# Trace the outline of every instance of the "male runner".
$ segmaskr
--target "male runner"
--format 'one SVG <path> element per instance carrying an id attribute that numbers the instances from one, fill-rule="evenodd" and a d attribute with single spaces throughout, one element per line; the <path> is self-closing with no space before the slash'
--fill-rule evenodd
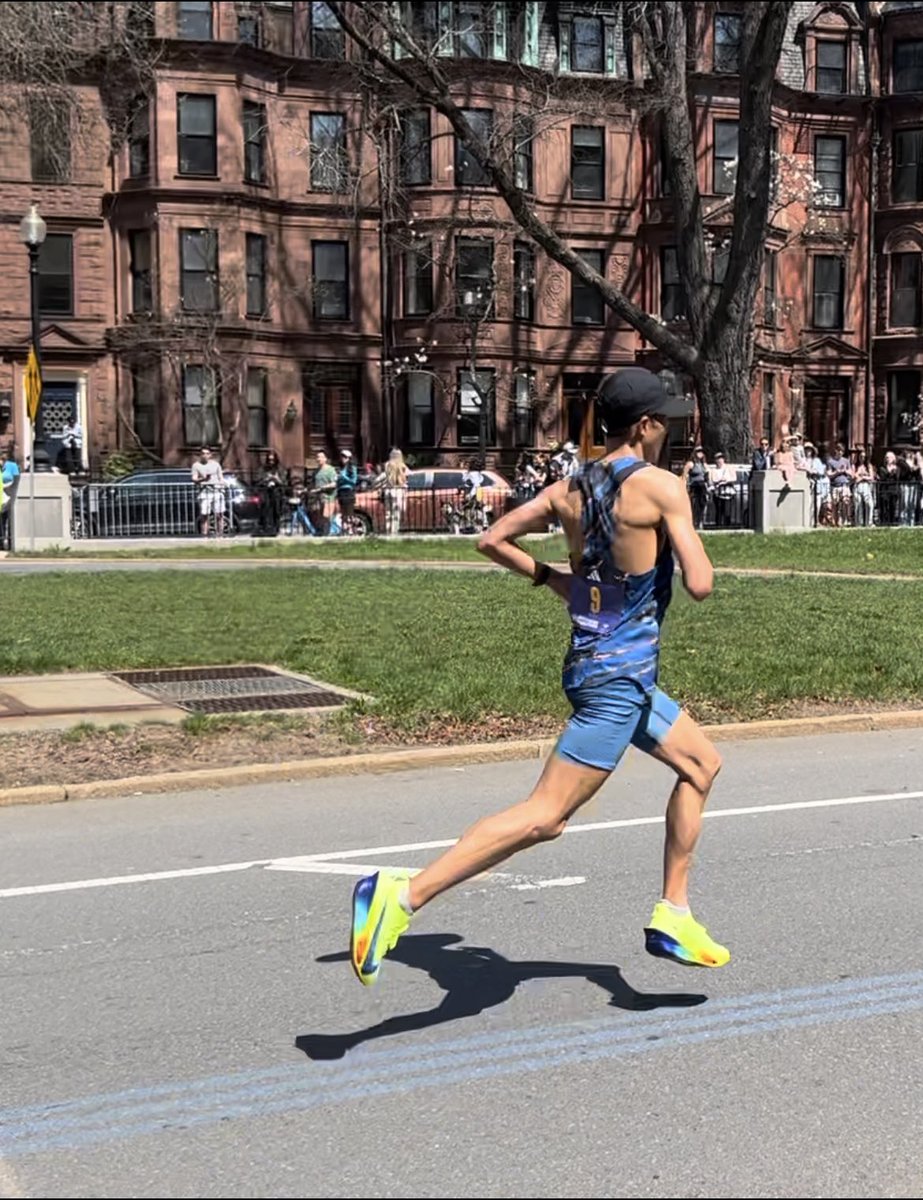
<path id="1" fill-rule="evenodd" d="M 564 664 L 563 686 L 574 711 L 530 798 L 503 812 L 476 822 L 453 847 L 413 878 L 396 871 L 381 871 L 358 881 L 353 896 L 351 955 L 354 971 L 364 985 L 375 983 L 382 959 L 408 927 L 412 914 L 447 889 L 502 862 L 521 849 L 558 837 L 571 816 L 599 790 L 631 743 L 671 767 L 678 777 L 666 811 L 663 890 L 645 933 L 647 952 L 685 964 L 717 967 L 729 962 L 729 950 L 713 941 L 688 908 L 687 883 L 692 854 L 700 833 L 702 810 L 720 766 L 720 756 L 695 722 L 657 686 L 661 623 L 670 597 L 675 552 L 687 592 L 696 600 L 706 599 L 712 590 L 713 569 L 694 526 L 684 481 L 656 466 L 667 435 L 666 421 L 673 407 L 656 375 L 632 366 L 604 378 L 597 399 L 607 436 L 606 457 L 583 465 L 573 479 L 559 481 L 497 521 L 479 542 L 479 549 L 497 563 L 531 579 L 534 586 L 548 586 L 568 604 L 573 625 L 571 646 Z M 537 562 L 515 540 L 528 531 L 542 531 L 557 517 L 568 537 L 572 576 Z"/>

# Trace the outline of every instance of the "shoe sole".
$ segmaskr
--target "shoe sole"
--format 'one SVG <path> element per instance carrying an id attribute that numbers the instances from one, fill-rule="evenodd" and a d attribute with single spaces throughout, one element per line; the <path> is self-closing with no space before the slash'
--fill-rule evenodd
<path id="1" fill-rule="evenodd" d="M 362 946 L 361 955 L 358 951 L 358 946 L 362 939 L 361 935 L 357 937 L 357 906 L 364 889 L 368 890 L 368 878 L 363 878 L 355 885 L 352 896 L 352 916 L 350 942 L 350 960 L 354 974 L 363 986 L 370 987 L 376 982 L 380 965 L 371 973 L 362 973 L 361 963 L 365 958 L 369 948 L 369 940 L 366 936 L 366 944 Z M 364 921 L 368 922 L 368 913 Z M 372 895 L 375 895 L 373 886 Z"/>
<path id="2" fill-rule="evenodd" d="M 715 960 L 708 961 L 694 956 L 674 938 L 659 930 L 651 928 L 645 928 L 645 947 L 648 953 L 655 957 L 664 958 L 678 963 L 685 966 L 695 966 L 705 968 L 716 968 L 723 965 Z"/>

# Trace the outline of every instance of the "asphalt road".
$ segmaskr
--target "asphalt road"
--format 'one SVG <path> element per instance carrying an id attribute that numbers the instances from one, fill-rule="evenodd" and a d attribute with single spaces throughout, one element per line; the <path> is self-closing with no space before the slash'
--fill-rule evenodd
<path id="1" fill-rule="evenodd" d="M 349 892 L 364 865 L 421 865 L 472 819 L 523 794 L 538 766 L 524 763 L 0 811 L 3 840 L 0 918 L 0 1196 L 911 1197 L 923 1192 L 923 859 L 923 734 L 902 731 L 729 744 L 697 863 L 695 909 L 735 956 L 721 972 L 686 969 L 645 956 L 641 931 L 657 891 L 666 771 L 635 755 L 567 836 L 465 886 L 421 913 L 373 991 L 358 986 L 345 960 Z"/>

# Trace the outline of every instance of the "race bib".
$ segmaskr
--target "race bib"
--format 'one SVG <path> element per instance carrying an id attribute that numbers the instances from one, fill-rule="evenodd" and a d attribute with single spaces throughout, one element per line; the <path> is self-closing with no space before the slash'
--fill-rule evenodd
<path id="1" fill-rule="evenodd" d="M 569 611 L 574 624 L 584 631 L 598 633 L 608 633 L 618 625 L 623 611 L 626 585 L 622 582 L 606 584 L 592 582 L 575 575 L 572 579 Z"/>

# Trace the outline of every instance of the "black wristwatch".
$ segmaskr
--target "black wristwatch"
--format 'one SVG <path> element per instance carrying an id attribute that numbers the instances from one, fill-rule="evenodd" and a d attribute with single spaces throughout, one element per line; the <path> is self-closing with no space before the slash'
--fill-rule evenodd
<path id="1" fill-rule="evenodd" d="M 549 564 L 543 562 L 537 563 L 533 577 L 532 586 L 537 587 L 544 586 L 549 580 L 552 570 Z"/>

